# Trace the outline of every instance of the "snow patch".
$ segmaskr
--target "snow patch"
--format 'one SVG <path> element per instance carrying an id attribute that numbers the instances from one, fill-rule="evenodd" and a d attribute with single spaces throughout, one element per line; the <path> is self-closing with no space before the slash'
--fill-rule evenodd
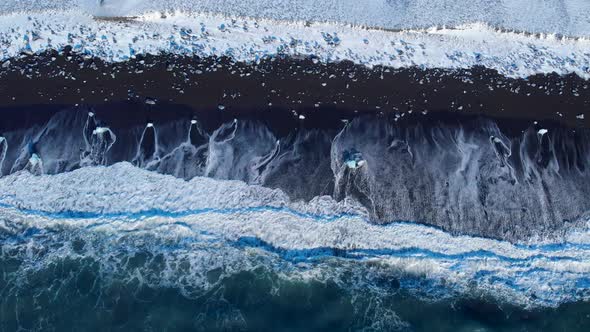
<path id="1" fill-rule="evenodd" d="M 461 69 L 484 66 L 509 77 L 527 77 L 531 75 L 553 73 L 564 74 L 575 73 L 586 79 L 590 78 L 590 40 L 582 38 L 561 38 L 556 35 L 535 36 L 522 33 L 501 32 L 481 24 L 470 24 L 451 29 L 406 30 L 402 31 L 373 30 L 334 23 L 318 23 L 310 25 L 303 22 L 280 21 L 179 12 L 169 16 L 162 16 L 159 12 L 149 13 L 121 22 L 114 20 L 96 20 L 84 13 L 70 11 L 46 13 L 10 14 L 2 16 L 0 27 L 0 38 L 3 42 L 0 60 L 5 61 L 24 53 L 34 54 L 49 49 L 62 50 L 67 44 L 77 52 L 114 62 L 127 60 L 139 54 L 159 54 L 163 52 L 191 56 L 228 56 L 237 61 L 257 62 L 261 59 L 280 56 L 313 57 L 323 62 L 336 62 L 346 60 L 369 67 L 377 66 Z"/>

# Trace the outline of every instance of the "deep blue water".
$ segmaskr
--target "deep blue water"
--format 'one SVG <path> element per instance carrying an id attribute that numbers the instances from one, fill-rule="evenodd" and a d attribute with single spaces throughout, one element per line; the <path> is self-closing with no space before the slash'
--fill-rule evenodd
<path id="1" fill-rule="evenodd" d="M 566 303 L 557 308 L 526 309 L 479 293 L 453 293 L 451 285 L 442 284 L 418 275 L 409 275 L 371 263 L 351 260 L 348 253 L 339 253 L 326 249 L 296 253 L 279 249 L 254 238 L 244 238 L 235 243 L 216 247 L 211 243 L 194 243 L 172 238 L 165 239 L 156 233 L 130 234 L 116 234 L 71 227 L 59 227 L 48 230 L 23 227 L 17 222 L 5 221 L 0 231 L 0 331 L 358 331 L 587 331 L 590 327 L 590 303 Z M 318 268 L 324 274 L 313 274 Z"/>
<path id="2" fill-rule="evenodd" d="M 65 259 L 50 265 L 20 281 L 11 280 L 7 276 L 22 263 L 16 260 L 2 259 L 0 267 L 3 276 L 0 280 L 2 295 L 0 302 L 0 329 L 4 331 L 29 330 L 54 331 L 250 331 L 343 331 L 369 329 L 377 330 L 448 331 L 587 331 L 590 326 L 590 303 L 580 303 L 564 305 L 556 309 L 528 311 L 479 298 L 467 298 L 430 302 L 421 301 L 399 290 L 399 280 L 391 279 L 389 293 L 379 298 L 352 293 L 333 282 L 320 282 L 311 280 L 306 282 L 282 280 L 279 276 L 262 268 L 252 271 L 236 273 L 219 281 L 218 285 L 193 297 L 184 296 L 179 290 L 172 287 L 148 287 L 135 280 L 124 282 L 99 275 L 96 260 L 83 258 L 78 260 Z M 398 315 L 398 320 L 382 315 Z M 147 253 L 134 259 L 149 258 Z M 210 279 L 218 277 L 212 271 Z"/>

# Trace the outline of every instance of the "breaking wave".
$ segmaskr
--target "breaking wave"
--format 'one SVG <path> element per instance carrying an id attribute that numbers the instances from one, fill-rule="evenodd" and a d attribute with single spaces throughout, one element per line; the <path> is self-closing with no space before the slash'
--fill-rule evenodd
<path id="1" fill-rule="evenodd" d="M 82 255 L 71 248 L 74 240 L 100 241 L 101 250 L 97 252 L 84 249 L 84 254 L 115 256 L 123 243 L 130 250 L 139 250 L 134 246 L 149 247 L 152 255 L 163 254 L 165 270 L 158 276 L 141 276 L 145 280 L 182 288 L 189 296 L 191 287 L 208 287 L 206 273 L 189 273 L 185 271 L 206 271 L 221 269 L 230 274 L 256 267 L 255 261 L 268 260 L 276 273 L 288 271 L 299 278 L 309 275 L 338 279 L 337 270 L 341 264 L 360 272 L 378 263 L 379 274 L 391 273 L 392 277 L 408 276 L 400 279 L 400 288 L 426 299 L 438 300 L 469 292 L 483 294 L 525 306 L 556 306 L 564 302 L 587 300 L 590 294 L 582 290 L 588 287 L 590 235 L 586 227 L 571 232 L 563 241 L 554 243 L 549 241 L 519 245 L 490 239 L 451 235 L 439 230 L 410 223 L 372 224 L 367 220 L 365 210 L 352 202 L 337 203 L 328 197 L 321 197 L 304 204 L 290 202 L 282 192 L 233 181 L 217 180 L 198 177 L 188 182 L 170 176 L 144 171 L 125 162 L 108 167 L 88 167 L 65 174 L 35 176 L 25 171 L 1 179 L 0 186 L 5 194 L 1 197 L 3 252 L 19 253 L 26 247 L 45 247 L 47 241 L 54 242 L 56 237 L 63 238 L 63 244 L 56 248 L 46 247 L 38 257 L 32 257 L 19 269 L 20 273 L 50 264 L 51 259 Z M 122 268 L 123 264 L 104 257 L 94 257 L 105 269 Z M 190 261 L 183 271 L 173 267 L 180 256 Z M 430 287 L 413 281 L 421 278 L 428 280 Z"/>

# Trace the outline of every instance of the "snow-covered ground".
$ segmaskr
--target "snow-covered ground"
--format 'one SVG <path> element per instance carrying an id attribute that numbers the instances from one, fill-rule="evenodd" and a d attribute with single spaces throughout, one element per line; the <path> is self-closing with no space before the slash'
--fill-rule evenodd
<path id="1" fill-rule="evenodd" d="M 337 203 L 328 197 L 318 198 L 307 204 L 291 203 L 282 192 L 235 181 L 216 180 L 198 177 L 188 182 L 170 176 L 157 174 L 136 168 L 126 162 L 107 167 L 88 167 L 65 174 L 34 176 L 27 172 L 20 172 L 0 179 L 0 228 L 10 229 L 15 227 L 2 223 L 18 220 L 25 229 L 36 229 L 33 235 L 44 229 L 81 228 L 88 232 L 105 232 L 114 236 L 128 236 L 133 233 L 150 232 L 151 236 L 167 238 L 179 245 L 187 241 L 213 243 L 212 248 L 227 247 L 253 250 L 261 255 L 276 256 L 285 263 L 320 270 L 326 258 L 333 264 L 335 255 L 342 264 L 350 262 L 376 263 L 445 284 L 444 288 L 456 292 L 481 291 L 506 300 L 527 306 L 554 306 L 567 301 L 587 299 L 588 293 L 582 290 L 590 288 L 590 232 L 583 230 L 574 231 L 559 243 L 547 242 L 516 244 L 489 239 L 451 235 L 437 229 L 409 223 L 395 223 L 387 225 L 373 225 L 366 220 L 364 210 L 351 202 Z M 215 250 L 205 254 L 216 255 Z"/>
<path id="2" fill-rule="evenodd" d="M 540 1 L 520 0 L 352 0 L 104 0 L 104 7 L 99 9 L 98 0 L 5 0 L 0 2 L 0 13 L 20 11 L 27 12 L 49 10 L 80 9 L 93 14 L 130 15 L 140 15 L 149 11 L 168 11 L 181 10 L 187 12 L 205 12 L 281 20 L 296 20 L 320 22 L 335 22 L 346 23 L 391 29 L 423 28 L 446 25 L 452 27 L 459 25 L 480 22 L 505 29 L 524 31 L 535 33 L 556 33 L 572 36 L 590 36 L 590 2 L 586 0 L 544 0 Z"/>
<path id="3" fill-rule="evenodd" d="M 24 53 L 32 54 L 50 49 L 60 50 L 69 44 L 77 52 L 111 61 L 124 61 L 138 54 L 159 54 L 163 52 L 185 55 L 212 56 L 229 56 L 237 61 L 256 62 L 262 58 L 286 55 L 297 57 L 315 57 L 322 62 L 349 60 L 369 67 L 383 65 L 399 68 L 404 67 L 463 69 L 478 65 L 493 69 L 508 77 L 527 77 L 534 74 L 556 73 L 561 74 L 575 73 L 586 79 L 590 78 L 590 39 L 582 38 L 571 39 L 548 35 L 535 36 L 522 33 L 501 32 L 481 24 L 464 25 L 453 29 L 406 30 L 402 31 L 373 30 L 336 23 L 308 23 L 301 21 L 280 21 L 222 16 L 213 14 L 172 12 L 163 16 L 158 12 L 146 13 L 126 22 L 98 19 L 79 11 L 8 14 L 0 17 L 0 57 L 7 67 L 6 60 Z"/>

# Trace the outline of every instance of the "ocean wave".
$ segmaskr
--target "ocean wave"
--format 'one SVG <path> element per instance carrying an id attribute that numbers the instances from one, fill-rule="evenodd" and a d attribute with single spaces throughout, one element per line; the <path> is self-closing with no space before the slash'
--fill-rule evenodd
<path id="1" fill-rule="evenodd" d="M 329 200 L 308 204 L 286 203 L 278 191 L 231 181 L 197 178 L 189 182 L 139 169 L 123 162 L 109 167 L 88 167 L 65 174 L 40 176 L 35 186 L 30 183 L 31 175 L 21 172 L 2 178 L 0 188 L 25 188 L 16 195 L 2 197 L 1 214 L 5 248 L 49 240 L 56 234 L 75 234 L 79 236 L 99 236 L 126 246 L 138 241 L 158 252 L 182 253 L 191 256 L 193 248 L 202 248 L 193 254 L 209 262 L 222 253 L 234 255 L 236 271 L 256 264 L 239 263 L 247 252 L 269 257 L 278 274 L 286 268 L 299 271 L 296 275 L 329 273 L 342 264 L 362 270 L 376 263 L 383 264 L 384 271 L 390 270 L 432 282 L 432 289 L 409 281 L 405 287 L 416 293 L 424 292 L 434 300 L 460 294 L 476 292 L 528 307 L 543 306 L 557 306 L 563 303 L 588 299 L 590 264 L 590 234 L 585 227 L 570 231 L 571 235 L 561 241 L 518 244 L 489 239 L 464 236 L 454 236 L 437 229 L 411 223 L 371 224 L 361 215 L 350 213 L 336 216 L 332 214 L 312 215 L 308 211 L 349 211 L 350 205 Z M 122 205 L 128 207 L 128 213 L 109 214 L 108 210 L 91 205 L 92 200 L 115 211 Z M 52 188 L 78 188 L 78 195 L 69 196 Z M 225 190 L 244 193 L 242 200 L 222 194 Z M 200 210 L 179 212 L 179 207 L 211 206 Z M 149 212 L 151 208 L 165 203 L 165 208 L 159 213 Z M 90 179 L 103 179 L 93 190 Z M 70 213 L 81 207 L 92 214 Z M 44 211 L 32 211 L 30 207 L 46 206 Z M 244 208 L 230 208 L 242 203 Z M 203 266 L 195 269 L 208 270 Z"/>

